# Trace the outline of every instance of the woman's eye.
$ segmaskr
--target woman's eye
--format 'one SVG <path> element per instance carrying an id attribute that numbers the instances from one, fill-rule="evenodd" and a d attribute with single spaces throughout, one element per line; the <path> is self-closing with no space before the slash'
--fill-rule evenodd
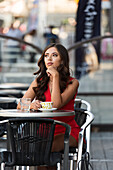
<path id="1" fill-rule="evenodd" d="M 54 58 L 55 57 L 59 56 L 57 54 L 53 54 Z"/>
<path id="2" fill-rule="evenodd" d="M 47 56 L 49 55 L 44 55 L 45 58 L 49 57 Z"/>

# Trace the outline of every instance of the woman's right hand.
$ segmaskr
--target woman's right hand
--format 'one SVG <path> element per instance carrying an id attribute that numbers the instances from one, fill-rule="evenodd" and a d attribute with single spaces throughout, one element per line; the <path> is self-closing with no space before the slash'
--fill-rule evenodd
<path id="1" fill-rule="evenodd" d="M 37 110 L 40 108 L 41 108 L 41 103 L 40 105 L 41 101 L 39 100 L 35 100 L 31 103 L 30 108 L 30 109 Z"/>

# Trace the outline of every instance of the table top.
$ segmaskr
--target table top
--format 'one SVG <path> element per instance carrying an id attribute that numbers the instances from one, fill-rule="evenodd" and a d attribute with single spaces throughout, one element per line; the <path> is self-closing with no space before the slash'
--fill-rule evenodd
<path id="1" fill-rule="evenodd" d="M 14 100 L 19 101 L 19 99 L 15 97 L 0 97 L 0 102 L 3 101 L 16 101 Z"/>
<path id="2" fill-rule="evenodd" d="M 8 109 L 6 110 L 0 110 L 0 117 L 56 117 L 67 116 L 71 116 L 75 115 L 75 112 L 74 111 L 66 110 L 56 110 L 51 112 L 49 111 L 45 112 L 44 110 L 44 112 L 38 111 L 30 111 L 29 113 L 27 112 L 22 112 L 21 110 L 13 109 Z"/>
<path id="3" fill-rule="evenodd" d="M 22 90 L 12 89 L 0 89 L 0 94 L 10 94 L 8 93 L 13 94 L 17 94 L 22 93 Z"/>
<path id="4" fill-rule="evenodd" d="M 1 84 L 0 85 L 0 89 L 27 89 L 29 86 L 29 84 L 23 83 L 3 83 Z"/>
<path id="5" fill-rule="evenodd" d="M 18 98 L 10 97 L 0 97 L 0 103 L 10 103 L 14 102 L 18 103 L 19 101 L 19 99 Z"/>

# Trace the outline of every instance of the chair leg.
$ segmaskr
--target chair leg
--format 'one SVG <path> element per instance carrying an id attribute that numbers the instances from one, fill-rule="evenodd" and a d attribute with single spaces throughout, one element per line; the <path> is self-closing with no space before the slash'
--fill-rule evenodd
<path id="1" fill-rule="evenodd" d="M 16 166 L 16 170 L 19 170 L 19 166 Z"/>
<path id="2" fill-rule="evenodd" d="M 29 168 L 31 167 L 27 166 L 27 170 L 31 169 Z"/>
<path id="3" fill-rule="evenodd" d="M 61 170 L 61 164 L 59 163 L 57 163 L 57 170 Z"/>
<path id="4" fill-rule="evenodd" d="M 70 160 L 70 170 L 73 170 L 73 160 Z"/>
<path id="5" fill-rule="evenodd" d="M 26 170 L 26 166 L 22 166 L 22 170 Z"/>
<path id="6" fill-rule="evenodd" d="M 1 163 L 1 170 L 5 170 L 5 163 L 3 163 L 5 162 Z"/>
<path id="7" fill-rule="evenodd" d="M 77 161 L 73 160 L 73 169 L 76 170 L 77 166 Z"/>

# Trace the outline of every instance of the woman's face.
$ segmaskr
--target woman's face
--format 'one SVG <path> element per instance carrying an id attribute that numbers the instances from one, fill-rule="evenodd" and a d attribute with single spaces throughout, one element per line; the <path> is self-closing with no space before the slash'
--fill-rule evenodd
<path id="1" fill-rule="evenodd" d="M 49 66 L 54 66 L 52 67 L 57 68 L 61 63 L 61 58 L 59 54 L 59 53 L 55 47 L 50 47 L 52 48 L 47 49 L 46 53 L 45 51 L 44 60 L 46 68 L 51 67 Z"/>

